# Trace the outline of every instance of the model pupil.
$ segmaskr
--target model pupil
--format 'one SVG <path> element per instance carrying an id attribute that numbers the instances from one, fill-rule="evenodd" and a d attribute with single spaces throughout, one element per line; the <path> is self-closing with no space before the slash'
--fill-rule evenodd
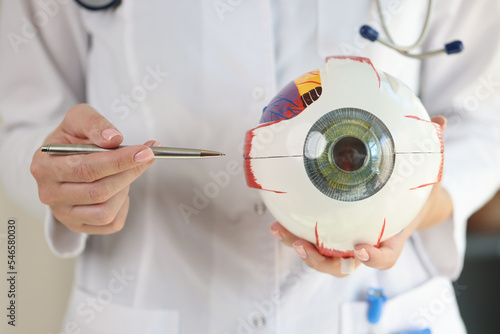
<path id="1" fill-rule="evenodd" d="M 355 171 L 361 168 L 364 164 L 366 160 L 367 155 L 367 151 L 366 147 L 363 142 L 359 139 L 354 137 L 344 137 L 334 144 L 332 152 L 333 159 L 336 165 L 341 169 L 345 171 Z"/>

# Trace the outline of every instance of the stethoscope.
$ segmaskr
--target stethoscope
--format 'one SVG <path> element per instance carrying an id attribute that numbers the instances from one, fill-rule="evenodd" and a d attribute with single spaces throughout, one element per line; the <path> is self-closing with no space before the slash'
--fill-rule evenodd
<path id="1" fill-rule="evenodd" d="M 410 51 L 417 49 L 423 44 L 427 37 L 429 32 L 431 19 L 433 12 L 433 6 L 434 0 L 428 0 L 428 5 L 427 12 L 423 28 L 417 41 L 411 45 L 407 46 L 401 46 L 396 44 L 388 30 L 387 25 L 382 13 L 382 8 L 380 0 L 377 0 L 377 9 L 382 28 L 388 40 L 386 40 L 379 38 L 379 32 L 367 25 L 365 25 L 360 28 L 360 32 L 361 36 L 373 42 L 377 41 L 386 46 L 397 51 L 402 55 L 413 58 L 424 59 L 445 53 L 449 55 L 461 52 L 463 49 L 463 43 L 459 40 L 445 44 L 444 48 L 433 51 L 417 54 L 410 53 Z"/>
<path id="2" fill-rule="evenodd" d="M 387 25 L 382 13 L 382 8 L 380 0 L 377 0 L 377 9 L 382 28 L 387 38 L 386 40 L 380 38 L 378 31 L 367 25 L 362 26 L 360 29 L 361 36 L 373 42 L 377 41 L 407 57 L 422 59 L 432 57 L 444 53 L 449 54 L 460 53 L 463 49 L 463 43 L 459 40 L 448 43 L 442 49 L 418 54 L 410 53 L 410 51 L 417 49 L 423 44 L 427 37 L 429 32 L 431 19 L 433 12 L 433 6 L 434 0 L 428 0 L 428 8 L 424 24 L 419 38 L 412 45 L 406 46 L 397 45 L 394 41 L 387 27 Z M 90 10 L 101 10 L 116 6 L 122 1 L 120 0 L 74 0 L 80 5 Z"/>

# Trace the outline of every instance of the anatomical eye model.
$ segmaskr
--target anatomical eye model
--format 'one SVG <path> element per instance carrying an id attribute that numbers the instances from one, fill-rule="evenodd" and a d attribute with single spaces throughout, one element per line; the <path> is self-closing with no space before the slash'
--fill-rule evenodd
<path id="1" fill-rule="evenodd" d="M 369 59 L 357 57 L 332 57 L 318 70 L 307 73 L 285 86 L 263 111 L 261 125 L 247 132 L 244 159 L 248 186 L 258 189 L 269 210 L 280 223 L 292 233 L 315 244 L 322 255 L 344 258 L 344 272 L 353 269 L 354 245 L 362 243 L 378 244 L 399 232 L 412 221 L 427 200 L 433 184 L 440 181 L 443 167 L 443 144 L 440 127 L 431 121 L 417 96 L 403 83 L 390 75 L 376 70 Z"/>

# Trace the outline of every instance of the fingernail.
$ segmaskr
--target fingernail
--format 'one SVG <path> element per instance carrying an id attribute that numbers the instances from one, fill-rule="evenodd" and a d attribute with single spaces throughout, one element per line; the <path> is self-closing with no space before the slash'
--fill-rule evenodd
<path id="1" fill-rule="evenodd" d="M 354 255 L 361 261 L 365 262 L 369 260 L 370 258 L 368 253 L 367 252 L 363 247 L 362 249 L 356 250 L 354 250 Z"/>
<path id="2" fill-rule="evenodd" d="M 162 147 L 163 145 L 161 142 L 157 141 L 156 140 L 152 146 L 158 147 Z"/>
<path id="3" fill-rule="evenodd" d="M 122 134 L 116 130 L 114 129 L 104 129 L 101 134 L 104 139 L 108 141 L 109 141 L 113 138 Z"/>
<path id="4" fill-rule="evenodd" d="M 301 245 L 295 245 L 294 243 L 293 247 L 299 256 L 303 259 L 307 259 L 307 254 L 303 246 Z"/>
<path id="5" fill-rule="evenodd" d="M 149 148 L 145 148 L 147 149 L 144 149 L 135 154 L 134 159 L 136 162 L 140 163 L 148 161 L 154 158 L 154 153 Z"/>
<path id="6" fill-rule="evenodd" d="M 272 229 L 270 230 L 272 235 L 278 240 L 283 240 L 283 236 L 279 230 L 276 230 Z"/>

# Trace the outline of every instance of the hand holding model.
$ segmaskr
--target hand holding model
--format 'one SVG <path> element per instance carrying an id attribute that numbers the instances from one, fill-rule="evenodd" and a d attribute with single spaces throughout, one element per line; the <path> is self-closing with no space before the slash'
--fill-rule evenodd
<path id="1" fill-rule="evenodd" d="M 40 200 L 50 207 L 55 218 L 72 231 L 90 234 L 108 234 L 116 232 L 123 228 L 129 207 L 129 192 L 130 184 L 142 174 L 153 162 L 154 154 L 148 146 L 162 146 L 154 141 L 149 141 L 143 145 L 128 146 L 109 152 L 95 153 L 83 156 L 52 156 L 44 154 L 38 149 L 34 155 L 31 165 L 31 172 L 37 182 Z M 54 132 L 47 137 L 44 144 L 54 143 L 71 144 L 92 144 L 105 148 L 117 147 L 123 140 L 121 133 L 105 118 L 89 105 L 82 104 L 74 107 L 68 111 L 64 119 Z"/>
<path id="2" fill-rule="evenodd" d="M 420 100 L 403 82 L 375 68 L 367 58 L 341 56 L 328 58 L 326 64 L 318 70 L 308 72 L 283 88 L 262 112 L 261 125 L 247 132 L 245 154 L 247 185 L 257 189 L 271 212 L 281 224 L 275 224 L 270 228 L 274 236 L 295 249 L 299 256 L 311 267 L 337 276 L 352 273 L 361 261 L 376 269 L 389 269 L 396 263 L 405 241 L 423 220 L 430 226 L 451 216 L 451 200 L 440 185 L 444 160 L 444 145 L 442 134 L 447 120 L 441 116 L 430 118 Z"/>

